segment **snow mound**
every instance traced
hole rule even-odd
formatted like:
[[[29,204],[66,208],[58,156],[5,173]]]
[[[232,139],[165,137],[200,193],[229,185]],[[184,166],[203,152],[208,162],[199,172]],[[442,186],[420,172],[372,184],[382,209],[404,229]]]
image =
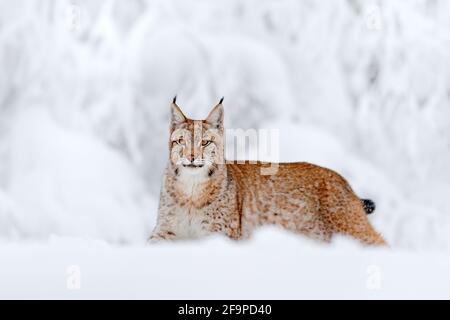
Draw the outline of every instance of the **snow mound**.
[[[0,276],[0,298],[47,298],[70,299],[114,298],[157,299],[276,299],[351,298],[355,299],[432,298],[450,298],[449,256],[444,254],[419,254],[383,249],[363,248],[348,239],[338,239],[332,246],[319,245],[297,236],[271,228],[259,231],[251,241],[238,243],[219,237],[203,241],[157,244],[149,246],[117,247],[101,242],[54,237],[48,244],[9,244],[0,246],[0,255],[3,261]]]
[[[0,236],[13,235],[29,238],[45,238],[52,234],[69,236],[92,237],[115,242],[143,242],[148,235],[155,216],[156,206],[152,199],[147,196],[147,192],[127,160],[119,153],[107,146],[89,133],[71,131],[56,124],[46,110],[40,108],[17,114],[11,130],[9,142],[10,154],[8,161],[8,181],[4,193],[0,193],[0,220],[4,229]]]

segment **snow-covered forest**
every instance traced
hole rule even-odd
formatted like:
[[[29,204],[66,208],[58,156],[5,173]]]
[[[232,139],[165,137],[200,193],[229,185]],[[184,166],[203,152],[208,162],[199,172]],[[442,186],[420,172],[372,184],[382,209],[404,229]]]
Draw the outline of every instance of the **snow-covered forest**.
[[[143,244],[155,222],[161,177],[167,158],[169,104],[175,93],[185,113],[194,118],[203,118],[220,97],[225,96],[225,125],[229,128],[274,128],[280,131],[280,160],[285,161],[308,161],[334,169],[347,178],[359,196],[376,200],[378,210],[369,218],[387,240],[393,250],[446,252],[450,250],[450,76],[450,2],[445,0],[280,0],[237,0],[217,1],[195,0],[18,0],[14,1],[0,0],[0,242],[6,246],[28,243],[45,244],[49,239],[78,238],[104,241],[110,245],[138,246]]]

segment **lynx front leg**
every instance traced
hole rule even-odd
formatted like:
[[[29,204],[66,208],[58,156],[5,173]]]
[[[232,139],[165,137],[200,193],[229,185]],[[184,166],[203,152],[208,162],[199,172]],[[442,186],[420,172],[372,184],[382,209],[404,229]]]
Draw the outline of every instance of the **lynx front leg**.
[[[154,243],[165,240],[172,240],[176,239],[176,235],[174,232],[167,230],[155,230],[152,234],[148,240],[148,243]]]
[[[155,243],[160,241],[169,240],[174,240],[178,237],[173,226],[164,219],[164,221],[158,221],[158,222],[151,235],[147,242],[148,243]]]

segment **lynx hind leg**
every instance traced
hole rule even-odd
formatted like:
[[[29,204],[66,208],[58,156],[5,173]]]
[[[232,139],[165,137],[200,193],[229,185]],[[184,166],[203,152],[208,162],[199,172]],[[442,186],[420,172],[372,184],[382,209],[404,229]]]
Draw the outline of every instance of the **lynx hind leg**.
[[[383,246],[387,244],[381,235],[374,229],[369,220],[361,202],[357,196],[353,192],[345,180],[340,183],[329,187],[324,198],[322,198],[321,204],[322,218],[325,224],[333,234],[341,234],[350,236],[367,245]]]
[[[325,221],[330,227],[333,234],[341,234],[350,236],[360,241],[365,244],[379,246],[387,245],[385,241],[379,233],[372,226],[359,200],[353,201],[344,206],[334,207],[328,207],[326,212],[323,216]]]
[[[343,230],[339,229],[336,231],[353,237],[359,240],[363,243],[368,245],[379,246],[386,246],[387,244],[383,238],[374,228],[371,224],[367,217],[365,212],[358,210],[358,212],[355,212],[349,215],[349,218],[353,221],[350,221],[350,227]],[[353,220],[353,216],[355,216],[355,220]]]

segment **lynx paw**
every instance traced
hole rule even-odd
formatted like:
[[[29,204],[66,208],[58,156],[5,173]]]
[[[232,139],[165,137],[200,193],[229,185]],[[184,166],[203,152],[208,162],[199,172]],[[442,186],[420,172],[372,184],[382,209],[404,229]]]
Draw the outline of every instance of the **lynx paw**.
[[[175,234],[172,232],[168,231],[166,232],[160,232],[152,234],[148,240],[147,241],[147,245],[149,245],[157,243],[163,241],[172,240],[175,238]]]

